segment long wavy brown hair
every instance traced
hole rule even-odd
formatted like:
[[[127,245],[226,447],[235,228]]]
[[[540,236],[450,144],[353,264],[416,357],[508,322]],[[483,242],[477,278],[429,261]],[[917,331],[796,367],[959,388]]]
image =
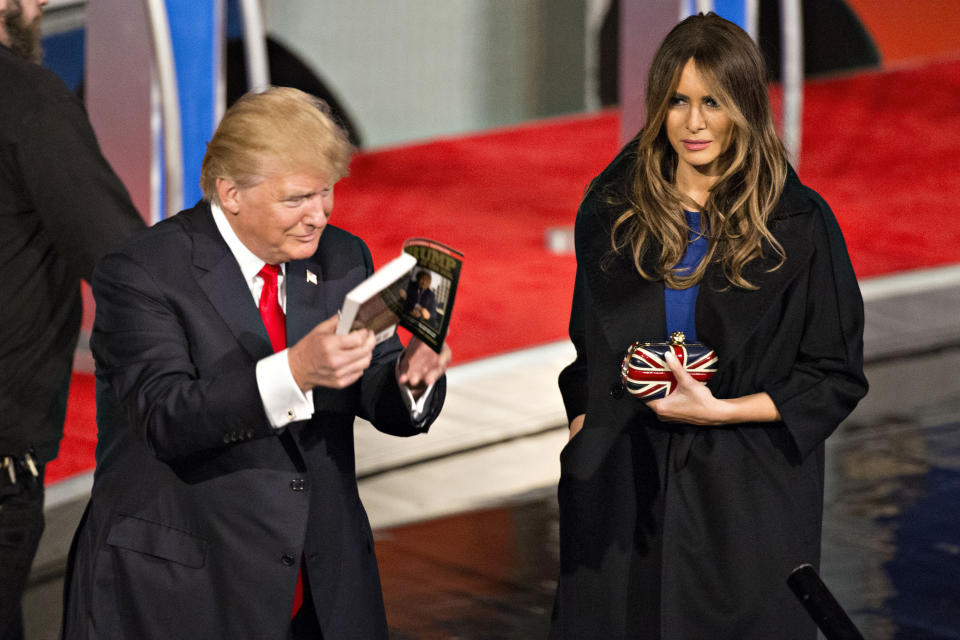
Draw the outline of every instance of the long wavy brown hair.
[[[776,268],[786,259],[783,249],[768,229],[768,219],[782,192],[788,166],[784,147],[776,133],[766,87],[766,67],[761,53],[747,34],[736,25],[712,13],[691,16],[674,27],[656,53],[649,72],[646,96],[646,121],[636,142],[636,160],[631,180],[619,200],[628,207],[615,221],[610,237],[615,252],[630,252],[638,272],[648,280],[662,280],[671,288],[687,288],[701,281],[709,263],[718,261],[729,284],[753,290],[757,287],[744,277],[744,268],[749,262],[762,256],[766,247],[780,258]],[[677,189],[675,182],[677,156],[667,137],[664,123],[683,68],[690,58],[733,125],[729,146],[719,159],[722,171],[702,207]],[[708,240],[707,254],[695,270],[682,275],[673,270],[687,249],[689,230],[683,208],[701,211],[701,226]],[[642,267],[645,254],[659,245],[660,253],[655,272],[650,273]]]

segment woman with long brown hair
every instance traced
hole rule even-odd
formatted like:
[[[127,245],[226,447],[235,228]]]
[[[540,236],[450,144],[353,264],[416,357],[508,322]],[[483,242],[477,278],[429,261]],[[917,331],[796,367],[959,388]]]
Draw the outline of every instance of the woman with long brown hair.
[[[640,133],[591,184],[578,212],[576,232],[577,272],[569,331],[578,356],[559,376],[570,425],[571,440],[562,453],[559,491],[561,571],[551,633],[553,638],[599,638],[813,640],[817,630],[784,582],[791,570],[803,563],[818,564],[823,500],[824,441],[868,390],[862,369],[862,301],[838,225],[825,201],[796,178],[776,133],[766,90],[766,70],[760,51],[741,28],[713,14],[692,16],[673,29],[659,49],[648,73],[646,122]],[[719,359],[718,371],[704,386],[674,358],[665,358],[677,385],[662,399],[643,401],[626,392],[620,376],[625,351],[634,341],[663,342],[675,330],[714,349]]]

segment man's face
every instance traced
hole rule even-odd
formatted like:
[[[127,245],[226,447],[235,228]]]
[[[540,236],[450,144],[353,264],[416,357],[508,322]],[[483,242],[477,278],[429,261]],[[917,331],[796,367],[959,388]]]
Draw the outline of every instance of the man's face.
[[[40,64],[42,60],[41,26],[43,10],[50,0],[0,0],[0,16],[2,16],[2,27],[0,33],[3,43],[10,47],[17,54],[35,63]]]
[[[320,237],[329,219],[333,206],[333,182],[319,172],[293,171],[284,173],[275,173],[253,187],[241,188],[231,181],[223,179],[218,180],[218,192],[223,210],[239,239],[259,258],[270,264],[277,264],[310,257],[316,252]]]

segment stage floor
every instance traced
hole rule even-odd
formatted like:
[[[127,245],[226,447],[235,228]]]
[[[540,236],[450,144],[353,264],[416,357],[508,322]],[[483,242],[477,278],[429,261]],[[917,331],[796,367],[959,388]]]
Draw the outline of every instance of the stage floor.
[[[960,592],[956,589],[960,568],[960,520],[955,515],[960,498],[960,398],[918,408],[910,415],[863,423],[849,421],[828,441],[827,504],[825,514],[821,576],[868,640],[943,640],[960,638]],[[397,640],[526,640],[546,637],[558,566],[556,495],[552,488],[511,498],[498,506],[377,532],[377,547],[393,639]]]

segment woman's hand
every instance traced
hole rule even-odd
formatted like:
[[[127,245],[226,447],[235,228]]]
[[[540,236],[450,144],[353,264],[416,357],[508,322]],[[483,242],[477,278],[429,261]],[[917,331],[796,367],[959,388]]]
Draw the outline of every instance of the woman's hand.
[[[724,420],[722,402],[716,399],[706,385],[696,380],[682,367],[672,351],[668,349],[665,359],[677,382],[676,389],[666,397],[648,402],[647,406],[655,412],[660,420],[667,422],[680,422],[698,425],[711,425],[722,424]]]
[[[585,414],[580,414],[574,418],[571,422],[569,426],[569,436],[568,441],[573,439],[574,436],[582,429],[585,418]]]
[[[666,397],[648,402],[648,407],[655,412],[660,420],[667,422],[678,422],[696,425],[717,425],[746,422],[772,422],[780,419],[780,415],[769,395],[763,392],[731,399],[716,399],[705,384],[697,381],[683,368],[672,352],[668,351],[665,358],[667,364],[677,381],[677,385],[674,391]]]

